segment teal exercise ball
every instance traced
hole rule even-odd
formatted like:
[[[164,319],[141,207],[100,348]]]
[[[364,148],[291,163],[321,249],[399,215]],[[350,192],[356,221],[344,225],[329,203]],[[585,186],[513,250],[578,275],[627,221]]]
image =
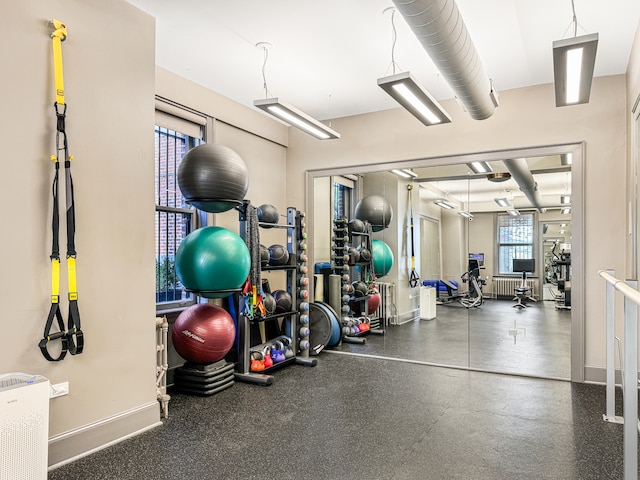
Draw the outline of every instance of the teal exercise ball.
[[[208,226],[194,231],[187,236],[180,245],[176,254],[175,265],[177,276],[187,290],[191,290],[206,298],[222,298],[230,295],[232,290],[241,288],[247,279],[250,268],[250,253],[244,241],[235,233],[225,228],[216,226]]]
[[[388,244],[381,240],[374,239],[372,242],[372,247],[373,269],[376,276],[381,277],[387,275],[393,266],[394,258],[392,251]]]

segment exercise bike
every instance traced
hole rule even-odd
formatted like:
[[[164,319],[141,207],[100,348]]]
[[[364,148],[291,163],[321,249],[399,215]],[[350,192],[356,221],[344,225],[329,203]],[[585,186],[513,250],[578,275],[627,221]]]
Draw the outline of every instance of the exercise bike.
[[[469,283],[469,289],[458,301],[466,308],[470,308],[479,307],[484,302],[482,288],[486,283],[486,279],[480,278],[480,268],[479,261],[475,259],[469,259],[468,271],[464,273],[461,277],[463,283]]]

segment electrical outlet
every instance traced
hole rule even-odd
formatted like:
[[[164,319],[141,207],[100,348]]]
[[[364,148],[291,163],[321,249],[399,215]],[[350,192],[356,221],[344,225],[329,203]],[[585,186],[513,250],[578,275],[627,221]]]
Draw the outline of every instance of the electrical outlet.
[[[69,382],[67,381],[68,382],[57,383],[59,384],[54,384],[50,386],[50,398],[54,398],[66,395],[70,394],[69,393]]]

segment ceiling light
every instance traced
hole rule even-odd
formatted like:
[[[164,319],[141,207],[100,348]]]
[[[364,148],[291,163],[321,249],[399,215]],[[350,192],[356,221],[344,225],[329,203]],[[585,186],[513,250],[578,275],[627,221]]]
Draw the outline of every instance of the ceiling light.
[[[394,169],[392,169],[391,172],[401,177],[406,178],[412,178],[412,176],[408,173],[402,170]]]
[[[561,157],[561,165],[565,165],[564,166],[573,164],[572,163],[572,158],[573,154],[572,153],[568,153],[566,154],[562,154]]]
[[[511,205],[507,198],[495,198],[494,200],[499,206],[503,207],[507,207]]]
[[[427,126],[443,123],[447,123],[451,122],[451,118],[448,114],[430,94],[418,84],[409,72],[404,72],[378,79],[376,83],[407,110]]]
[[[292,106],[279,101],[279,98],[270,98],[265,72],[271,44],[267,42],[259,42],[255,46],[263,49],[263,63],[262,68],[263,84],[265,92],[265,98],[260,100],[255,100],[254,105],[291,126],[294,126],[315,137],[321,140],[334,139],[340,138],[340,134],[317,120]]]
[[[453,209],[456,207],[452,203],[444,199],[438,199],[434,201],[434,204],[446,209]]]
[[[560,203],[564,205],[566,204],[570,204],[570,195],[561,195],[560,198]]]
[[[562,208],[560,212],[562,214],[570,214],[571,212],[571,207],[564,207],[566,208]]]
[[[484,161],[476,161],[467,164],[468,166],[473,172],[478,173],[487,173],[492,172],[492,169],[488,163]]]
[[[465,211],[459,211],[458,214],[459,215],[469,219],[470,220],[471,220],[475,217],[469,212]]]
[[[404,168],[406,169],[402,169],[403,172],[409,175],[413,178],[417,178],[418,176],[418,174],[413,171],[414,170]]]
[[[517,210],[513,209],[507,211],[508,214],[514,216],[519,216],[520,214],[521,213]]]
[[[283,103],[277,98],[270,98],[253,101],[255,106],[276,117],[288,124],[296,127],[321,140],[340,138],[340,134],[310,116],[290,105]]]
[[[553,54],[556,107],[588,103],[589,101],[593,76],[598,39],[598,33],[560,40],[553,42]]]
[[[487,180],[498,183],[501,182],[507,181],[511,178],[511,174],[507,172],[496,172],[492,173],[487,174]]]
[[[564,234],[565,232],[565,230],[559,230],[559,234]]]
[[[567,226],[567,224],[565,223],[563,223],[559,225],[561,226],[559,227],[563,228]]]

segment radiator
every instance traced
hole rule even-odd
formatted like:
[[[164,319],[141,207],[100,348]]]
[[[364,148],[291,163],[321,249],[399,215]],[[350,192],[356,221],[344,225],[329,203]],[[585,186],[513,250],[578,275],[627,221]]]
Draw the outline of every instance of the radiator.
[[[372,319],[371,328],[378,328],[382,329],[390,323],[394,325],[397,321],[396,302],[396,291],[394,283],[375,282],[379,291],[381,299],[380,305]]]
[[[49,381],[43,377],[19,373],[0,375],[0,480],[47,480],[49,417]]]
[[[522,278],[493,277],[492,286],[492,293],[494,298],[506,297],[513,298],[515,294],[515,288],[520,287],[522,283]],[[531,294],[533,297],[537,297],[537,279],[527,278],[526,280],[526,284],[531,290]]]

